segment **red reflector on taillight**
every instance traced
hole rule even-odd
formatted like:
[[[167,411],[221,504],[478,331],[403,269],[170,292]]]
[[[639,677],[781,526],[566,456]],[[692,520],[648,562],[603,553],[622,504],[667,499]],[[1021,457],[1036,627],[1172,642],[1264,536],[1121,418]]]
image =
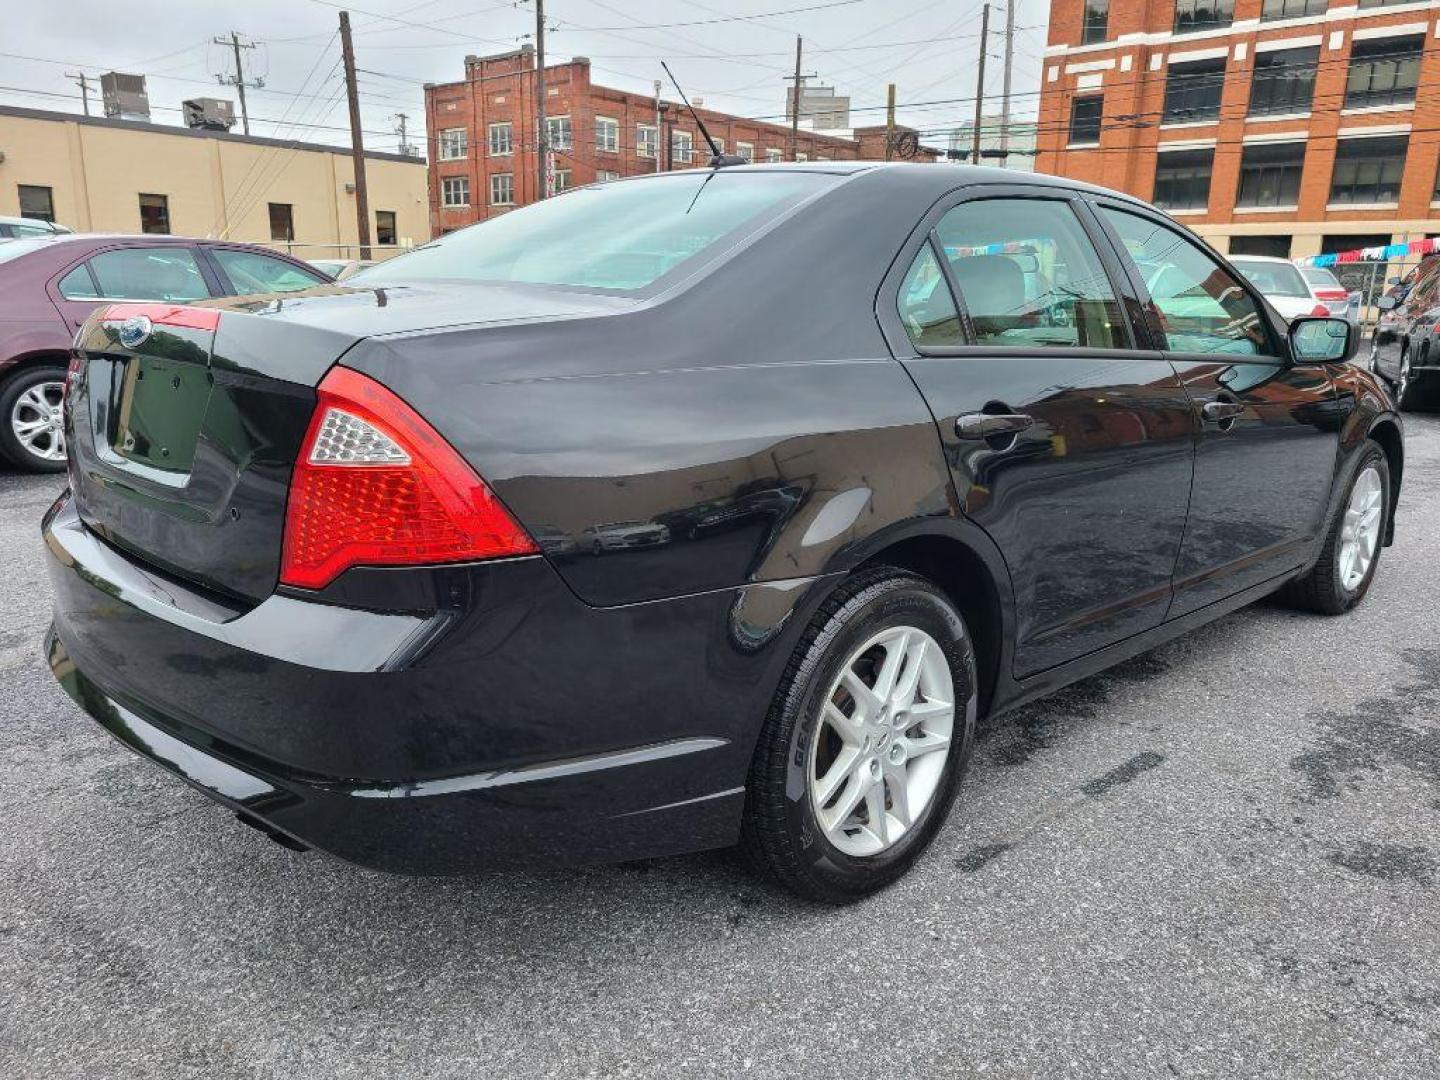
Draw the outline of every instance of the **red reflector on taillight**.
[[[285,523],[280,581],[303,588],[322,588],[348,567],[366,565],[415,565],[477,560],[536,553],[535,544],[465,460],[411,407],[379,383],[351,369],[336,366],[318,386],[318,402],[292,476]]]

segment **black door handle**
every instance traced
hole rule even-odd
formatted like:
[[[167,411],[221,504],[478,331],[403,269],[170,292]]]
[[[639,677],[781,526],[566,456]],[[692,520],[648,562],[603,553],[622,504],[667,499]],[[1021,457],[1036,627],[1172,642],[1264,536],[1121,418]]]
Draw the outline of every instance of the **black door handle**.
[[[962,414],[955,420],[955,432],[960,439],[975,440],[1017,435],[1034,425],[1034,418],[1024,414],[995,414],[983,413]]]
[[[1233,419],[1243,413],[1246,407],[1243,403],[1237,401],[1221,400],[1204,403],[1201,410],[1204,420],[1218,423]]]

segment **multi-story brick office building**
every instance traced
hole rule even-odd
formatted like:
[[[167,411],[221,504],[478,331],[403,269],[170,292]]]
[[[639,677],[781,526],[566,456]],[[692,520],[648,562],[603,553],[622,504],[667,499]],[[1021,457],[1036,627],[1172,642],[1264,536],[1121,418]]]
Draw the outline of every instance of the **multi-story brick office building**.
[[[1224,252],[1300,256],[1416,239],[1440,231],[1440,23],[1440,1],[1312,0],[1054,0],[1042,79],[1038,168],[1122,189],[1165,206]]]
[[[430,189],[431,226],[437,235],[533,201],[538,187],[534,49],[527,45],[516,51],[487,57],[467,56],[463,81],[425,86],[426,116],[431,148]],[[556,190],[664,169],[683,169],[705,164],[710,154],[691,115],[675,104],[654,97],[594,85],[588,60],[578,56],[565,64],[547,65],[545,75],[547,141],[554,154]],[[707,128],[725,151],[757,161],[883,159],[886,139],[885,126],[854,129],[848,138],[802,129],[792,150],[790,126],[740,118],[699,107]],[[937,152],[920,147],[918,160],[934,160]]]

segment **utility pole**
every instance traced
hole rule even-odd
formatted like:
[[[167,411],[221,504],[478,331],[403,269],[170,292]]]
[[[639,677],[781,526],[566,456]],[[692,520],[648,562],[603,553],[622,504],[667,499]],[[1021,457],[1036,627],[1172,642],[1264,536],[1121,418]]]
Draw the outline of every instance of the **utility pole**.
[[[802,38],[797,34],[794,80],[793,106],[791,121],[791,162],[798,161],[798,132],[801,98],[802,76],[801,72],[802,56]]]
[[[661,117],[662,108],[660,95],[662,84],[657,78],[654,82],[655,100],[655,130],[656,134],[655,157],[655,171],[658,173],[662,171],[661,144],[663,131]]]
[[[979,164],[981,149],[981,127],[983,108],[985,71],[988,42],[988,29],[990,6],[987,2],[982,9],[982,21],[980,33],[974,123],[972,134],[971,164]]]
[[[1006,18],[1002,91],[1001,129],[999,144],[1002,165],[1008,166],[1009,130],[1011,119],[1011,99],[1015,25],[1014,0],[1006,0]]]
[[[535,0],[536,16],[536,65],[537,165],[537,201],[547,197],[549,173],[548,162],[549,151],[546,112],[544,0]]]
[[[890,83],[887,90],[886,137],[884,160],[888,162],[893,159],[895,135],[896,89],[895,83]]]
[[[415,149],[408,141],[408,114],[402,112],[392,115],[398,121],[394,132],[399,138],[398,153],[403,156],[417,156]]]
[[[213,44],[228,45],[232,48],[235,66],[235,73],[232,77],[217,73],[217,80],[223,85],[233,85],[237,89],[244,133],[248,136],[250,132],[245,92],[247,85],[259,89],[264,86],[264,78],[256,78],[248,83],[244,77],[241,49],[252,50],[258,46],[253,42],[243,42],[239,34],[232,30],[229,37],[216,37],[212,39]]]
[[[89,101],[89,87],[90,77],[82,72],[74,73],[66,72],[65,77],[77,83],[81,90],[83,110],[86,116],[90,116]]]
[[[371,259],[371,237],[363,142],[353,48],[349,15],[348,11],[341,11],[339,16],[343,63],[352,139],[352,154],[356,199],[357,227],[361,260]]]

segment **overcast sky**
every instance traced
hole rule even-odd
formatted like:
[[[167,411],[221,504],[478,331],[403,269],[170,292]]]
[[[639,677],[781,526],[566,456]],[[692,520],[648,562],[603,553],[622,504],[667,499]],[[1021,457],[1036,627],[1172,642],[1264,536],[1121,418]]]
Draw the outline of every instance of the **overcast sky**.
[[[20,0],[9,0],[18,7],[7,15],[0,43],[0,103],[80,112],[79,88],[65,73],[116,70],[146,75],[154,121],[179,124],[181,101],[194,96],[235,97],[233,88],[217,86],[214,73],[234,70],[229,49],[210,40],[236,29],[259,46],[244,53],[247,69],[264,78],[265,88],[248,92],[253,134],[348,144],[337,29],[339,7],[348,7],[352,16],[367,149],[396,150],[394,113],[409,113],[413,141],[421,141],[424,82],[461,79],[464,54],[505,51],[533,38],[534,0],[365,0],[358,6],[317,0],[50,0],[43,17],[19,18]],[[972,116],[981,0],[546,0],[548,55],[590,57],[594,82],[647,93],[666,58],[691,96],[711,107],[755,118],[780,119],[796,33],[805,38],[804,70],[852,98],[852,124],[883,123],[886,83],[896,81],[900,121],[921,128],[930,144],[944,146],[943,131]],[[1015,0],[1015,111],[1034,114],[1048,5],[1042,0]],[[991,38],[986,96],[1000,93],[1002,38]],[[1004,8],[991,10],[992,34],[1004,26]]]

